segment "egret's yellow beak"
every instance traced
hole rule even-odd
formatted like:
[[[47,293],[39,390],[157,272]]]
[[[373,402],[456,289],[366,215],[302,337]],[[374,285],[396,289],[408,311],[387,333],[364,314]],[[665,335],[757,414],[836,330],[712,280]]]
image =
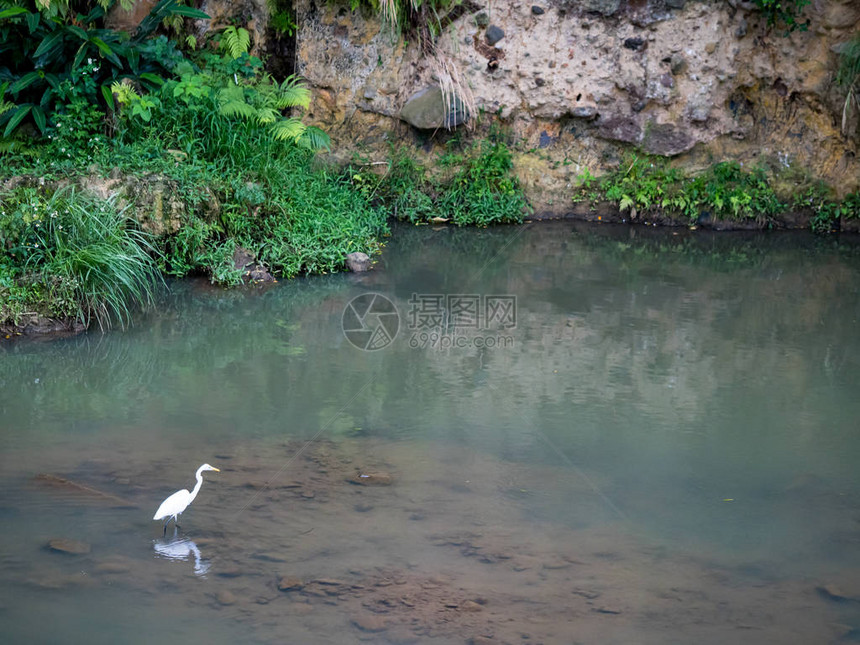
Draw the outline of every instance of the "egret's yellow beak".
[[[216,472],[220,472],[220,469],[216,468],[213,467],[212,470],[214,470]]]

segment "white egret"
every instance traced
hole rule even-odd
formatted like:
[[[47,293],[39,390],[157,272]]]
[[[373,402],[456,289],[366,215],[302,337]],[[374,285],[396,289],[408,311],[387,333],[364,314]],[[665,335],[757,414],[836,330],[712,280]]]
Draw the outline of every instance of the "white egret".
[[[178,526],[178,518],[181,513],[185,511],[197,495],[203,483],[202,472],[206,471],[210,471],[220,472],[220,470],[206,463],[200,466],[196,473],[196,477],[197,483],[191,492],[186,489],[180,490],[174,493],[164,500],[154,515],[153,520],[164,520],[164,534],[171,518],[174,520],[175,526]]]

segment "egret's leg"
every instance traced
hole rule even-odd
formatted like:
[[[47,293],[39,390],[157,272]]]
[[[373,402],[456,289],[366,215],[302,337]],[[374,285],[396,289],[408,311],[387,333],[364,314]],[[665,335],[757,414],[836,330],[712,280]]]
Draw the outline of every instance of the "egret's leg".
[[[178,519],[180,514],[176,514],[174,517],[174,521],[175,527],[180,528],[181,528],[179,524],[178,523]]]

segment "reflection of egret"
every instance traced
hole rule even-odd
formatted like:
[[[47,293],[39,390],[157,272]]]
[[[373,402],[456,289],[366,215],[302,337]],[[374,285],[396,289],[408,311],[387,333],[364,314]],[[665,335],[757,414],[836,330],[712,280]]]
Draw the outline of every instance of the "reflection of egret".
[[[185,538],[177,538],[175,534],[172,538],[155,540],[153,544],[155,552],[168,560],[187,561],[193,556],[195,564],[194,569],[195,574],[199,576],[205,575],[208,571],[210,567],[210,563],[202,558],[201,552],[195,543],[191,539]]]
[[[163,533],[166,534],[166,528],[171,518],[174,520],[175,526],[178,526],[178,517],[187,508],[197,495],[203,483],[202,472],[210,470],[216,472],[220,472],[218,469],[208,464],[203,464],[197,469],[196,476],[197,483],[191,492],[186,489],[179,490],[171,495],[163,501],[154,515],[153,520],[164,520],[164,529]]]

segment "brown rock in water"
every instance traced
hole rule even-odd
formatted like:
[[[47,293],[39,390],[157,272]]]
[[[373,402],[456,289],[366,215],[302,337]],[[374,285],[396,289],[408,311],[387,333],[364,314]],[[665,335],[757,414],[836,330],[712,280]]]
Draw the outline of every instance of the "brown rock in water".
[[[390,474],[383,472],[368,472],[362,473],[360,472],[348,480],[351,483],[359,485],[372,486],[387,486],[392,484],[392,478]]]
[[[821,585],[816,588],[819,594],[830,600],[839,601],[851,601],[860,602],[860,588],[853,590],[844,589],[841,587],[831,583],[829,584]]]
[[[471,600],[467,600],[461,604],[460,607],[461,610],[467,612],[479,612],[483,610],[483,607],[478,603]]]
[[[231,605],[235,603],[237,599],[234,594],[227,590],[220,590],[216,595],[216,599],[219,604],[223,606]]]
[[[387,628],[387,624],[384,618],[372,615],[363,615],[352,618],[352,624],[360,630],[366,632],[375,633],[385,631]]]
[[[87,554],[91,552],[91,548],[89,544],[82,542],[66,538],[54,538],[49,540],[46,546],[50,550],[66,554],[77,555]]]
[[[343,581],[329,578],[320,578],[318,579],[314,579],[313,582],[321,585],[330,586],[342,586],[347,584]]]
[[[119,508],[136,508],[137,505],[129,501],[80,483],[61,477],[47,473],[39,473],[32,480],[41,485],[47,486],[75,496],[80,499],[104,503]]]
[[[304,584],[301,579],[294,577],[282,577],[278,583],[278,589],[282,591],[288,591],[299,590],[303,588]]]

